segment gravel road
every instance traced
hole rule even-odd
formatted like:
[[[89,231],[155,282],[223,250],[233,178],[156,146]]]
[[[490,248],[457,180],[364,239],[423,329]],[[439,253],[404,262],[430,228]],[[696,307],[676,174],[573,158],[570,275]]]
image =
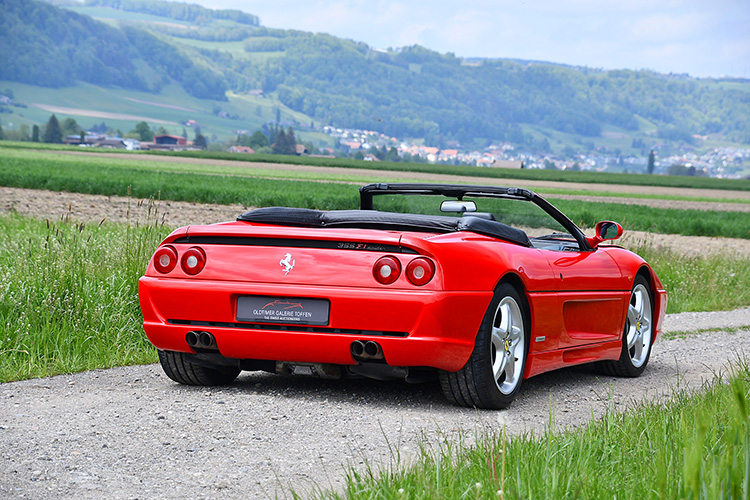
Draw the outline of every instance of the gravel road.
[[[558,426],[577,426],[602,413],[608,404],[623,409],[637,401],[667,398],[674,387],[695,389],[727,369],[732,360],[750,353],[750,309],[720,313],[685,313],[668,316],[664,327],[673,332],[709,328],[723,329],[657,342],[648,369],[639,379],[622,379],[598,375],[583,366],[545,374],[526,381],[521,396],[507,411],[477,411],[447,405],[436,383],[412,385],[364,380],[329,381],[245,371],[231,387],[215,389],[183,387],[170,381],[157,365],[117,368],[0,385],[0,498],[261,498],[286,497],[291,487],[304,495],[314,487],[342,488],[347,465],[363,470],[366,462],[375,466],[391,463],[396,448],[405,462],[413,459],[421,443],[434,443],[444,438],[472,443],[475,430],[501,429],[504,424],[510,434],[542,430],[553,412]]]

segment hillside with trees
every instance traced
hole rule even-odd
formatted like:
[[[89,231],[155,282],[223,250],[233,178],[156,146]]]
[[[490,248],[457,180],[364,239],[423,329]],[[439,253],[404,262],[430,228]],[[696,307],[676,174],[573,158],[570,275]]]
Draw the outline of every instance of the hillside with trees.
[[[54,88],[73,85],[78,81],[104,86],[115,86],[127,89],[156,92],[171,80],[180,82],[187,92],[195,97],[225,100],[227,86],[223,75],[193,62],[189,56],[148,32],[129,26],[118,29],[83,15],[43,3],[27,0],[5,0],[1,3],[0,30],[0,53],[5,55],[0,66],[0,79]]]
[[[0,51],[11,55],[0,67],[0,79],[53,87],[75,85],[77,81],[156,93],[172,81],[182,86],[192,97],[225,101],[228,90],[236,95],[262,91],[265,96],[322,124],[378,131],[396,137],[417,137],[442,148],[454,141],[464,144],[503,140],[544,152],[550,145],[539,130],[565,134],[584,144],[607,133],[632,136],[634,148],[647,136],[652,144],[655,140],[690,146],[707,136],[737,144],[750,144],[750,82],[745,80],[696,79],[683,75],[664,75],[649,71],[607,71],[539,62],[508,60],[467,60],[415,46],[379,51],[365,44],[321,34],[267,28],[254,16],[237,11],[220,11],[174,2],[134,0],[87,0],[84,7],[71,10],[29,0],[4,0],[0,6]],[[102,12],[114,9],[140,17],[105,24],[79,12]],[[152,19],[167,19],[187,23],[182,27]]]

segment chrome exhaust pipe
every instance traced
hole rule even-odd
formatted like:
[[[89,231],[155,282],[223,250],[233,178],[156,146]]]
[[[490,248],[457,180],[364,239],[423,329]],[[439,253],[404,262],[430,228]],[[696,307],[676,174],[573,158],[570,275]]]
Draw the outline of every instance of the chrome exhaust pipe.
[[[361,341],[357,340],[351,343],[350,350],[352,354],[356,357],[362,357],[364,353],[365,349],[365,343]]]

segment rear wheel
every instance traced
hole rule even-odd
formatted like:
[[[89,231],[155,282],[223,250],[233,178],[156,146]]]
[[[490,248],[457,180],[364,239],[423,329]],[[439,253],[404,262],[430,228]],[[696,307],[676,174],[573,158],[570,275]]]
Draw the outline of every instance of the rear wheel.
[[[238,368],[218,366],[214,367],[208,367],[200,364],[194,363],[189,360],[189,355],[181,352],[165,351],[159,350],[158,354],[161,365],[166,375],[171,379],[181,384],[188,385],[213,386],[224,385],[232,383],[237,377],[241,370]]]
[[[651,292],[647,279],[640,274],[635,280],[629,303],[622,343],[622,350],[619,360],[602,362],[600,366],[602,371],[610,375],[625,377],[637,377],[644,371],[649,360],[653,338],[653,304]]]
[[[510,283],[503,283],[498,286],[478,332],[474,349],[465,366],[456,372],[440,372],[441,387],[447,399],[457,405],[480,408],[497,409],[505,408],[515,399],[521,388],[528,349],[528,327],[524,311],[525,302],[523,297]]]

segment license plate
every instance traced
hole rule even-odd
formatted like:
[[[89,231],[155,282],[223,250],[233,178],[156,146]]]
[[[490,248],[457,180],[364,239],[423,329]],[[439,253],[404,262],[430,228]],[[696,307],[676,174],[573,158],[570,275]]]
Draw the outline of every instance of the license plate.
[[[239,296],[237,302],[237,321],[244,322],[278,323],[291,324],[320,325],[327,325],[329,320],[330,301],[324,299],[292,298],[261,296]]]

